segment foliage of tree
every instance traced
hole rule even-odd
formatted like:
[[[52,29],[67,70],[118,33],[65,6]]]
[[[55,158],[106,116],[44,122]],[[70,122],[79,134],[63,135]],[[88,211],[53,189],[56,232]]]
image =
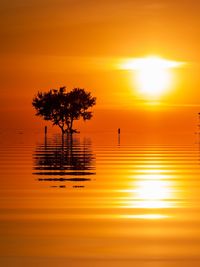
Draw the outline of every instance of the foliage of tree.
[[[84,120],[89,120],[92,116],[92,111],[89,109],[96,104],[96,98],[92,96],[90,92],[87,92],[83,89],[79,88],[75,88],[67,93],[65,87],[61,87],[59,90],[55,89],[52,89],[47,92],[38,92],[36,96],[33,99],[32,104],[36,111],[36,115],[42,117],[46,120],[51,121],[55,125],[59,126],[63,134],[66,133],[70,133],[77,132],[73,128],[73,124],[74,120],[79,120],[81,117]]]

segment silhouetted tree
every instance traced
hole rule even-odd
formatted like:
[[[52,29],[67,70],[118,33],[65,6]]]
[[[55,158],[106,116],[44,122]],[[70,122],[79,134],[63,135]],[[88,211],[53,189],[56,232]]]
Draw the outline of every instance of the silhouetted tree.
[[[36,111],[36,116],[42,116],[46,120],[50,121],[55,125],[59,126],[63,134],[67,132],[68,133],[72,133],[77,131],[73,129],[73,124],[74,120],[79,120],[77,119],[83,118],[84,120],[88,120],[92,118],[92,113],[89,109],[96,104],[96,98],[91,96],[91,93],[79,88],[75,88],[67,93],[65,87],[61,87],[59,90],[53,89],[47,92],[38,92],[37,96],[33,100],[32,104]]]

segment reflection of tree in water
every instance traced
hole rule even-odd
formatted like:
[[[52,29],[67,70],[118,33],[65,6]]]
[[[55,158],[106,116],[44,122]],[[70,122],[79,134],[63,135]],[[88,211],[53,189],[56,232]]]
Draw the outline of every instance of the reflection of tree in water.
[[[37,181],[56,182],[80,182],[89,181],[91,180],[90,176],[95,174],[94,169],[94,156],[92,152],[90,139],[84,139],[81,143],[80,140],[69,135],[64,137],[55,136],[55,138],[50,140],[45,138],[45,143],[37,146],[34,156],[34,175],[41,176]],[[71,185],[74,187],[83,187],[83,185]],[[59,187],[65,187],[65,185],[59,185]],[[53,187],[57,187],[55,184]]]

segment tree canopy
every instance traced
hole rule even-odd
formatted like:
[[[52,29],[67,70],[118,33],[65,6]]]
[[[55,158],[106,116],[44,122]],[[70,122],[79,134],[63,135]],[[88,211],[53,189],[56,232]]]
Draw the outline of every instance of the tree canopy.
[[[44,120],[49,120],[55,125],[59,126],[63,134],[66,133],[72,133],[77,131],[73,129],[73,124],[74,120],[79,120],[77,119],[83,118],[83,120],[89,120],[93,116],[92,111],[89,109],[96,104],[96,98],[92,96],[90,92],[87,92],[83,89],[79,88],[75,88],[67,93],[65,87],[61,87],[60,89],[52,89],[47,92],[38,92],[36,96],[33,99],[32,104],[36,111],[36,115],[44,118]]]

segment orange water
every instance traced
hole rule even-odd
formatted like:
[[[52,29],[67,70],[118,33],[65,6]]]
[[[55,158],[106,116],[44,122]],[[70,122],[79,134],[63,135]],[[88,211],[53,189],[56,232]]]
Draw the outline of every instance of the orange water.
[[[200,266],[200,159],[199,146],[192,141],[187,143],[179,144],[172,142],[154,144],[138,142],[121,136],[121,140],[111,134],[97,136],[75,136],[73,140],[65,138],[64,143],[59,135],[50,135],[45,139],[41,134],[31,133],[15,132],[11,134],[1,133],[0,166],[1,187],[0,192],[0,266],[121,266]]]

